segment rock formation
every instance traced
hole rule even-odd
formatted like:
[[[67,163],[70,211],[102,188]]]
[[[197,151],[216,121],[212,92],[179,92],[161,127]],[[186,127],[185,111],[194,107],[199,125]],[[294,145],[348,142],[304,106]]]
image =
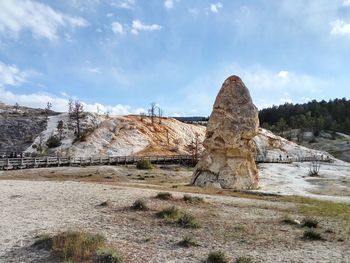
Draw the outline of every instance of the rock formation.
[[[240,78],[236,76],[230,76],[223,84],[216,98],[209,121],[204,142],[205,151],[197,165],[191,181],[192,184],[200,186],[212,186],[221,188],[242,189],[257,189],[259,178],[255,162],[256,148],[252,139],[258,134],[258,130],[259,122],[257,109],[253,103],[248,90]]]

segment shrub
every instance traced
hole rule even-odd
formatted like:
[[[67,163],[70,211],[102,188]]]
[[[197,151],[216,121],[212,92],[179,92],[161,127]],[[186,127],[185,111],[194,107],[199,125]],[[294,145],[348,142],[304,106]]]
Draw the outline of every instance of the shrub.
[[[96,258],[95,262],[98,263],[122,263],[123,261],[123,257],[117,252],[110,248],[106,249],[107,248],[101,248],[103,249],[98,249],[96,252]]]
[[[172,194],[168,192],[159,192],[156,196],[156,198],[164,200],[168,200],[172,199]]]
[[[303,235],[303,238],[309,240],[323,240],[323,239],[320,233],[316,231],[313,229],[309,229],[305,231]]]
[[[320,222],[316,219],[312,218],[307,218],[303,220],[303,222],[302,226],[304,227],[313,228],[317,228],[317,227],[319,223]]]
[[[210,252],[207,259],[207,263],[228,263],[229,261],[224,252],[220,251],[213,251],[215,252]]]
[[[192,204],[196,204],[203,203],[204,201],[204,199],[200,197],[195,196],[191,196],[187,194],[186,193],[183,197],[183,199],[184,201]]]
[[[94,254],[97,249],[101,247],[105,244],[105,237],[99,234],[95,234],[84,232],[71,231],[67,231],[52,237],[52,250],[60,256],[66,260],[75,260],[88,259]]]
[[[50,148],[55,148],[61,145],[60,139],[56,136],[52,135],[53,136],[50,136],[46,143],[47,147]]]
[[[200,226],[199,224],[194,217],[194,216],[188,213],[184,213],[178,218],[177,223],[180,226],[186,228],[199,228]]]
[[[181,215],[182,213],[180,209],[179,210],[176,206],[173,206],[166,208],[158,212],[156,215],[161,218],[170,219],[178,219]]]
[[[146,159],[142,159],[144,160],[139,160],[136,165],[137,169],[145,170],[149,170],[153,168],[152,164],[151,164],[150,160]]]
[[[177,244],[182,247],[188,248],[192,246],[198,246],[197,242],[193,239],[194,238],[190,236],[186,236]]]
[[[237,258],[235,262],[238,263],[253,263],[253,260],[249,257],[243,256],[241,256]]]
[[[133,204],[131,207],[131,209],[141,211],[145,211],[149,209],[145,200],[139,199],[137,199]]]

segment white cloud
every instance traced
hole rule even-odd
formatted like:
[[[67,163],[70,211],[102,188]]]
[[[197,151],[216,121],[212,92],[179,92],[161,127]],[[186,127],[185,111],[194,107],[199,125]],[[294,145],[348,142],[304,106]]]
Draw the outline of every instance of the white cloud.
[[[135,0],[126,0],[122,1],[112,2],[111,5],[118,8],[127,9],[132,9],[135,4]]]
[[[139,20],[133,20],[132,25],[131,33],[132,32],[134,34],[138,34],[140,30],[141,31],[156,31],[161,30],[162,27],[160,25],[156,24],[148,25],[144,24]]]
[[[331,22],[331,34],[334,35],[345,35],[350,34],[350,22],[346,22],[346,21],[339,19],[336,20]]]
[[[168,9],[172,9],[174,6],[174,1],[172,0],[165,0],[164,3],[165,8]]]
[[[350,6],[350,0],[344,0],[342,5],[346,7]]]
[[[24,71],[20,71],[15,65],[9,65],[5,64],[2,62],[0,62],[0,87],[6,86],[8,85],[15,86],[25,82],[28,74]]]
[[[110,18],[113,17],[113,13],[107,13],[106,16]]]
[[[20,94],[16,94],[12,92],[0,87],[0,100],[6,104],[13,105],[17,103],[22,106],[25,106],[37,108],[44,108],[47,102],[51,102],[53,106],[53,110],[60,112],[67,112],[69,99],[67,96],[60,97],[45,93]],[[92,112],[97,112],[98,108],[99,111],[104,113],[108,112],[113,115],[117,115],[136,114],[143,111],[146,112],[142,109],[133,109],[129,106],[120,104],[112,105],[104,105],[100,103],[90,103],[82,102],[84,106],[85,111]]]
[[[92,73],[100,73],[100,69],[97,67],[93,68],[89,68],[88,71]]]
[[[219,9],[223,8],[223,6],[221,2],[216,2],[218,3],[212,4],[210,6],[210,11],[214,13],[218,13],[219,11]]]
[[[115,34],[123,34],[124,32],[123,25],[116,21],[111,24],[112,30]]]
[[[80,17],[70,16],[54,10],[49,6],[45,4],[29,0],[13,0],[9,1],[0,1],[0,33],[6,36],[17,37],[20,32],[26,30],[30,31],[35,38],[46,38],[50,40],[58,39],[58,29],[61,27],[65,27],[69,26],[73,28],[76,27],[82,27],[87,26],[87,21]]]
[[[288,77],[288,71],[281,70],[283,71],[278,72],[277,76],[281,78],[285,78],[284,79]]]

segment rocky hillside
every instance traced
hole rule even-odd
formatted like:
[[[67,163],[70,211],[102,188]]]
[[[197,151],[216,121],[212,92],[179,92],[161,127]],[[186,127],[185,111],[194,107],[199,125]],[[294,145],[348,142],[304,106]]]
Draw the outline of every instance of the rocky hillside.
[[[10,106],[0,103],[0,152],[13,151],[21,152],[25,150],[33,141],[40,133],[46,129],[46,114],[45,110],[39,109],[35,109],[24,107],[15,106]],[[49,116],[55,114],[54,112],[49,112]]]
[[[34,141],[32,145],[28,147],[26,151],[31,153],[35,153],[43,146],[48,154],[57,154],[63,156],[89,156],[112,155],[124,156],[125,155],[164,155],[187,154],[191,151],[189,145],[198,138],[198,141],[203,141],[205,132],[205,126],[186,124],[171,118],[155,118],[152,125],[152,118],[132,115],[108,117],[90,113],[86,114],[81,124],[83,132],[81,139],[77,140],[74,131],[75,124],[69,120],[68,114],[64,113],[59,115],[50,117],[47,125],[47,129],[40,134]],[[51,148],[47,147],[47,140],[53,136],[57,138],[61,137],[61,145],[57,147]],[[57,127],[60,121],[64,123],[61,135]]]

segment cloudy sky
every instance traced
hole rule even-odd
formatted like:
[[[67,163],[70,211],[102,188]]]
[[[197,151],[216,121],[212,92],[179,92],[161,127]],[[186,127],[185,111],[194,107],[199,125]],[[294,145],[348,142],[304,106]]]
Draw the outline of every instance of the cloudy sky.
[[[53,103],[54,109],[64,112],[69,98],[79,99],[86,104],[86,109],[93,111],[100,110],[118,114],[135,113],[147,108],[151,102],[157,102],[168,115],[192,116],[209,114],[216,95],[225,78],[233,74],[239,75],[250,89],[253,100],[259,108],[281,103],[350,97],[350,0],[198,0],[40,0],[0,0],[0,101],[10,104],[18,103],[25,106],[42,107],[49,101]]]

